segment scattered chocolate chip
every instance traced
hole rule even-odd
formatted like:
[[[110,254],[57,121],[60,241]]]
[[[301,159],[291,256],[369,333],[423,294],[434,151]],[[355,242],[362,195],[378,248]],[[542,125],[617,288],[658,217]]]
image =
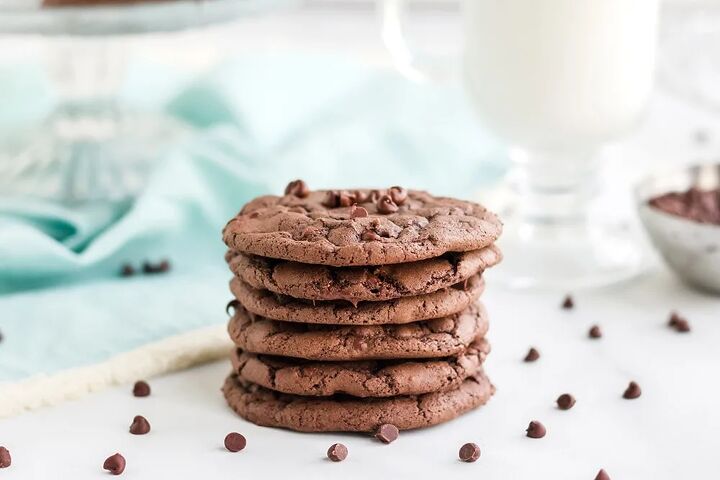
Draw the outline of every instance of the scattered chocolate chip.
[[[393,202],[392,198],[388,195],[382,195],[378,200],[376,206],[379,213],[384,214],[389,214],[394,213],[398,211],[398,206]]]
[[[368,216],[368,212],[365,208],[361,207],[356,206],[358,205],[353,205],[351,209],[351,217],[354,218],[363,218]]]
[[[292,195],[301,198],[307,197],[311,193],[306,183],[302,180],[299,179],[289,182],[284,191],[285,195]]]
[[[236,299],[232,299],[234,300],[229,301],[227,305],[226,306],[226,313],[229,315],[232,315],[239,309],[237,308],[241,306],[240,302]],[[233,313],[231,314],[230,312],[231,307],[233,311]]]
[[[134,275],[135,273],[135,268],[130,264],[125,264],[121,266],[120,275],[123,277],[129,277]]]
[[[556,401],[557,405],[560,410],[569,410],[575,405],[576,401],[574,397],[570,394],[565,393],[559,396]]]
[[[538,350],[536,348],[532,347],[531,347],[524,358],[524,362],[534,362],[540,358],[540,354]]]
[[[327,452],[327,457],[334,462],[339,462],[345,460],[348,454],[348,450],[347,447],[339,443],[337,443],[330,446]]]
[[[158,263],[154,264],[147,261],[143,263],[143,273],[148,274],[156,274],[165,273],[170,270],[170,264],[167,259],[163,259]]]
[[[546,429],[543,424],[537,421],[531,421],[526,431],[526,437],[537,439],[542,438],[546,435]]]
[[[367,230],[362,233],[361,238],[364,241],[379,241],[383,238],[375,232],[371,230]]]
[[[683,317],[676,312],[672,312],[670,318],[668,322],[668,326],[673,329],[681,333],[686,333],[690,331],[690,325],[688,321]]]
[[[151,428],[149,423],[145,417],[139,415],[135,416],[131,425],[129,429],[130,433],[136,435],[143,435],[149,433]]]
[[[231,452],[238,452],[242,450],[246,447],[247,442],[245,437],[239,433],[235,432],[232,432],[227,434],[224,440],[224,445],[227,450]]]
[[[562,306],[563,309],[569,310],[574,308],[574,301],[572,296],[568,294],[565,298],[561,306]]]
[[[623,394],[623,398],[628,399],[635,399],[641,396],[641,389],[639,385],[635,382],[631,381],[626,389]]]
[[[466,462],[474,462],[479,459],[481,453],[480,449],[478,445],[474,443],[466,443],[460,448],[459,453],[459,457],[461,461]]]
[[[340,193],[337,191],[327,191],[323,200],[322,205],[328,208],[336,208],[339,206],[340,198]]]
[[[408,196],[408,193],[406,189],[398,186],[392,186],[388,191],[388,193],[395,204],[399,206],[404,204]]]
[[[120,454],[116,453],[105,460],[103,464],[103,469],[108,471],[114,475],[118,475],[122,474],[124,470],[126,465],[126,461],[124,457]]]
[[[392,443],[394,441],[399,437],[399,430],[395,425],[391,424],[383,424],[376,430],[375,437],[382,442],[386,444]]]
[[[604,469],[600,469],[598,473],[595,478],[595,480],[610,480],[610,478],[606,471]]]
[[[7,468],[11,466],[12,461],[11,456],[9,451],[6,447],[2,446],[0,446],[0,468]]]
[[[149,385],[146,381],[140,380],[135,383],[133,389],[133,395],[136,397],[146,397],[150,395],[151,389]]]
[[[598,339],[602,337],[602,332],[599,326],[598,325],[594,325],[589,329],[588,336],[593,339]]]

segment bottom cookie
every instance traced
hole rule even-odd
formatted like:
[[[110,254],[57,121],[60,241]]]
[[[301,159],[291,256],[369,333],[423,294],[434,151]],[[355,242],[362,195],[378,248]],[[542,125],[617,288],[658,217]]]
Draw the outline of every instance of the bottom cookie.
[[[448,421],[486,403],[494,392],[494,388],[481,370],[475,375],[468,378],[457,389],[445,392],[436,392],[419,395],[361,399],[347,396],[319,397],[304,397],[278,393],[248,382],[234,374],[227,378],[222,389],[229,406],[243,418],[261,426],[279,427],[304,432],[372,432],[382,424],[391,423],[401,430],[427,427]]]
[[[235,350],[231,357],[234,369],[243,379],[269,389],[290,394],[308,396],[329,396],[337,394],[345,394],[357,397],[385,397],[401,395],[415,395],[458,388],[464,380],[477,372],[490,350],[488,342],[479,337],[466,350],[457,356],[438,359],[409,360],[377,360],[346,362],[322,362],[256,354]]]

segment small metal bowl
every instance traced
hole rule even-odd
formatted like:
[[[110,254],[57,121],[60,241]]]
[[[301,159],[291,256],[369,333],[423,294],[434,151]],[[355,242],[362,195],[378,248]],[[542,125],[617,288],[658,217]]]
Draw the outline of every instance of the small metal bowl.
[[[653,175],[641,182],[636,188],[635,193],[641,220],[654,245],[658,248],[668,265],[679,277],[692,286],[707,291],[720,294],[720,225],[704,224],[673,215],[652,207],[647,203],[651,198],[673,191],[685,191],[694,186],[706,190],[720,188],[720,164],[694,166],[668,173]]]

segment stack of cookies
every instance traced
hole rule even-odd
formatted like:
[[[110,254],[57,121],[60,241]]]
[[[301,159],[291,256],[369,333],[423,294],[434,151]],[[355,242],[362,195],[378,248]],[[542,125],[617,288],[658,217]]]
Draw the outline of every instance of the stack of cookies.
[[[402,431],[445,422],[485,403],[495,390],[481,368],[490,346],[484,338],[488,328],[487,312],[478,300],[484,288],[483,271],[502,260],[495,243],[501,231],[501,223],[496,216],[478,204],[395,187],[386,190],[310,191],[302,180],[289,183],[284,196],[263,196],[248,203],[226,226],[222,235],[229,249],[225,258],[235,276],[231,282],[233,315],[227,329],[237,349],[233,353],[233,371],[222,388],[228,403],[242,417],[257,424],[306,431],[373,431],[382,424],[393,424]]]

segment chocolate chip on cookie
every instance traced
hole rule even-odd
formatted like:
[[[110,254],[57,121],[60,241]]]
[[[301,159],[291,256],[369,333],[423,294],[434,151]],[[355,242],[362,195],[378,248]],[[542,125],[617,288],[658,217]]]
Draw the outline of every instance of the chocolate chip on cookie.
[[[461,461],[471,463],[469,462],[474,462],[479,459],[481,453],[480,449],[478,445],[474,443],[466,443],[460,448],[459,453],[459,457]]]
[[[310,194],[310,190],[307,185],[303,180],[298,179],[290,182],[286,187],[284,191],[285,195],[292,195],[301,198],[306,198]]]
[[[331,461],[336,462],[340,462],[346,459],[348,455],[348,450],[346,446],[340,443],[332,444],[327,451],[327,456]]]
[[[393,200],[391,196],[386,194],[386,195],[381,196],[378,200],[376,204],[377,211],[381,214],[391,214],[397,212],[399,208],[397,204]]]
[[[245,437],[241,434],[236,432],[232,432],[227,434],[224,440],[224,445],[227,450],[231,452],[238,452],[242,450],[246,447],[247,442]]]
[[[391,424],[382,424],[377,430],[375,434],[375,438],[386,444],[392,443],[394,441],[399,437],[399,430],[395,425]]]
[[[353,205],[351,209],[351,217],[354,218],[364,218],[368,216],[368,212],[365,208],[357,206],[358,205]]]
[[[103,469],[106,470],[113,475],[118,475],[122,474],[126,466],[126,460],[120,453],[116,453],[105,460],[103,464]]]
[[[388,193],[394,203],[399,206],[403,205],[408,197],[408,193],[406,189],[399,186],[392,186],[388,191]]]
[[[526,431],[526,436],[530,438],[536,439],[543,438],[546,434],[546,430],[545,426],[541,423],[537,421],[531,421]]]

